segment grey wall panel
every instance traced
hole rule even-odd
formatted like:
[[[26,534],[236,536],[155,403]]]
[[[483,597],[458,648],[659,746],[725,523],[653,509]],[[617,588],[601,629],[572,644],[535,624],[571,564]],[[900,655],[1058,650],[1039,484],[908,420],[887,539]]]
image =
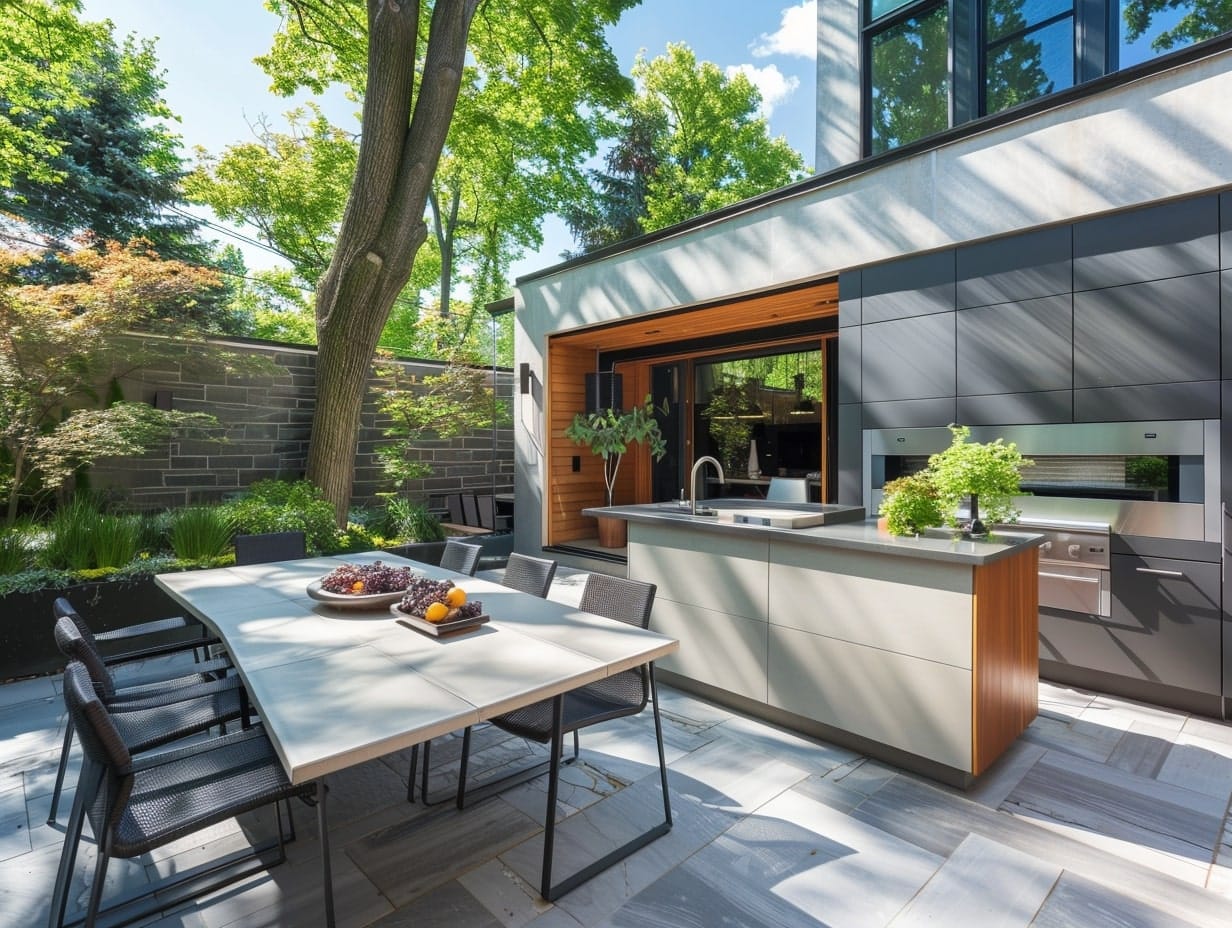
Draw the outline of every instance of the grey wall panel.
[[[1217,197],[1210,196],[1159,205],[1079,223],[1074,226],[1074,288],[1083,290],[1194,274],[1219,269],[1219,222]]]
[[[839,406],[838,419],[838,464],[837,501],[849,505],[862,505],[862,423],[861,406],[857,404],[848,404]]]
[[[946,426],[957,421],[955,398],[942,398],[871,403],[864,403],[862,409],[862,425],[864,429],[885,428],[904,428]]]
[[[862,365],[861,385],[863,401],[868,402],[947,396],[954,396],[956,391],[955,356],[955,313],[951,312],[863,326],[861,351]]]
[[[1074,388],[1216,380],[1220,378],[1219,273],[1212,273],[1074,294]]]
[[[1232,268],[1232,193],[1222,193],[1219,198],[1220,226],[1221,233],[1220,238],[1220,268]]]
[[[1073,238],[1072,226],[1067,225],[963,247],[957,250],[957,307],[961,308],[1030,299],[1070,292],[1073,284],[1072,259]]]
[[[1222,500],[1230,505],[1228,510],[1232,511],[1232,380],[1226,380],[1221,383],[1222,419],[1220,433],[1221,463],[1221,486]],[[1232,536],[1227,539],[1230,550],[1232,550]],[[1230,694],[1232,696],[1232,678],[1229,678]],[[1227,603],[1232,611],[1232,598]]]
[[[862,327],[854,326],[842,330],[838,340],[838,358],[839,404],[858,403],[861,399],[861,357]]]
[[[861,321],[862,271],[856,270],[841,273],[838,278],[839,302],[839,327],[845,327],[859,325]]]
[[[866,324],[907,317],[952,311],[955,307],[955,252],[949,251],[917,256],[863,269],[862,292],[862,321]]]
[[[957,363],[957,391],[959,395],[996,394],[1042,391],[1067,390],[1073,386],[1072,328],[1073,324],[1072,295],[1068,294],[963,311],[956,313]]]
[[[960,396],[957,400],[957,422],[969,425],[1031,424],[1064,423],[1073,422],[1073,390],[1061,390],[1029,393],[971,396]]]
[[[1220,301],[1221,335],[1221,360],[1222,376],[1226,378],[1232,377],[1232,270],[1221,271]]]
[[[1220,408],[1220,381],[1208,381],[1177,384],[1162,384],[1074,390],[1075,421],[1137,421],[1157,419],[1202,419],[1218,417]]]

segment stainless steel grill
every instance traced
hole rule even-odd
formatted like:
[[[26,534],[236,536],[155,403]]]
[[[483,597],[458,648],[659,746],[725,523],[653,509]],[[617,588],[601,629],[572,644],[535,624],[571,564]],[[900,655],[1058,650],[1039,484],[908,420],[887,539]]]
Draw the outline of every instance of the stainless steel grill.
[[[1110,523],[1050,521],[1023,519],[1014,526],[1044,535],[1045,539],[1039,550],[1039,601],[1041,607],[1105,616],[1109,616],[1111,608],[1110,577]]]

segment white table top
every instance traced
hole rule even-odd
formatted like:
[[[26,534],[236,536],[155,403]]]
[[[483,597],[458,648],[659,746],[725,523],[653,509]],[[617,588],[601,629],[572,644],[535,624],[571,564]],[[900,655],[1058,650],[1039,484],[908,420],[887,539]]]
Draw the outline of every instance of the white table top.
[[[380,552],[159,575],[155,580],[170,596],[214,631],[226,644],[292,782],[297,784],[396,751],[667,655],[678,648],[677,640],[480,580]],[[309,598],[305,588],[340,564],[375,561],[410,566],[431,578],[451,578],[473,599],[479,599],[492,621],[466,633],[436,638],[401,625],[386,607],[373,612],[340,610]]]

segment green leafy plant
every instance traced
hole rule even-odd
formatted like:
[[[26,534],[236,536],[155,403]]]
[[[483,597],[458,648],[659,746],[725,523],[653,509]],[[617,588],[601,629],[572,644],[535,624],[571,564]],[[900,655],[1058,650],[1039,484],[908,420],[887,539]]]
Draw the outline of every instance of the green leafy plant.
[[[53,569],[70,570],[84,570],[94,566],[94,551],[92,538],[103,518],[93,501],[85,496],[79,496],[72,501],[56,510],[47,525],[48,537],[39,559],[42,565]]]
[[[607,505],[613,505],[614,486],[622,458],[631,443],[644,443],[655,460],[661,459],[666,452],[666,444],[655,415],[656,409],[648,393],[643,404],[619,413],[610,408],[590,414],[577,413],[563,434],[577,445],[589,447],[592,452],[603,458]],[[665,399],[662,409],[665,415],[669,410]]]
[[[1157,488],[1166,487],[1168,482],[1168,464],[1166,458],[1157,456],[1139,456],[1126,459],[1125,466],[1125,472],[1126,480],[1131,486],[1149,488]]]
[[[91,540],[92,567],[107,569],[121,568],[135,559],[140,549],[140,518],[132,515],[113,515],[105,514],[100,517],[93,530]]]
[[[952,443],[947,449],[929,457],[928,472],[939,493],[946,520],[951,524],[957,524],[957,511],[965,496],[978,496],[980,516],[990,522],[1014,522],[1020,513],[1014,508],[1012,498],[1020,493],[1021,469],[1035,463],[1022,456],[1014,443],[1006,443],[1000,437],[991,443],[970,442],[970,427],[951,425]]]
[[[339,534],[333,505],[324,499],[322,492],[308,480],[293,481],[263,480],[253,483],[243,497],[220,506],[234,522],[236,533],[255,534],[285,531],[302,531],[305,535],[306,545],[310,554],[328,553],[337,550]]]
[[[749,445],[753,432],[753,421],[747,416],[756,403],[751,380],[724,373],[721,377],[701,415],[708,420],[708,432],[714,440],[719,457],[726,469],[734,474],[743,471],[743,462],[747,460]]]
[[[940,493],[931,475],[927,470],[916,474],[898,478],[885,484],[879,514],[886,517],[886,528],[892,535],[915,535],[929,527],[942,524],[945,520]]]
[[[15,530],[0,532],[0,575],[17,573],[30,567],[31,554],[28,541],[24,533]]]
[[[191,560],[221,556],[230,544],[235,531],[235,523],[228,511],[220,506],[199,506],[180,509],[171,514],[167,537],[177,558]]]

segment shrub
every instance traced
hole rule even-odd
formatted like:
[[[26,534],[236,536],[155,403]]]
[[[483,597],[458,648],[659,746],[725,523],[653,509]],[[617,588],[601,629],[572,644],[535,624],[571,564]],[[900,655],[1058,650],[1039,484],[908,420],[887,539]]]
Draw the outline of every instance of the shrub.
[[[99,568],[121,568],[135,559],[140,549],[140,517],[129,515],[101,515],[93,529],[90,548],[92,563],[87,566]]]
[[[223,554],[231,542],[235,529],[235,522],[226,509],[220,506],[199,506],[180,509],[170,514],[167,536],[176,558],[187,560],[197,560],[217,557]]]
[[[444,531],[438,518],[422,505],[414,503],[405,498],[394,496],[387,501],[383,518],[379,524],[381,533],[387,537],[395,537],[407,543],[439,541],[445,539]]]
[[[879,514],[886,517],[886,528],[892,535],[914,535],[931,526],[939,525],[945,520],[941,496],[928,471],[894,479],[885,484]]]
[[[28,542],[24,534],[20,531],[10,530],[0,534],[0,575],[13,574],[23,571],[30,566],[31,554]]]
[[[244,497],[220,506],[233,521],[236,534],[259,534],[283,531],[303,531],[309,554],[328,553],[338,549],[338,533],[333,506],[313,484],[306,480],[291,482],[272,480],[262,480],[251,485]]]
[[[41,565],[52,569],[73,570],[84,570],[94,566],[93,536],[103,517],[91,499],[82,496],[56,510],[47,525],[48,538],[40,557]]]

